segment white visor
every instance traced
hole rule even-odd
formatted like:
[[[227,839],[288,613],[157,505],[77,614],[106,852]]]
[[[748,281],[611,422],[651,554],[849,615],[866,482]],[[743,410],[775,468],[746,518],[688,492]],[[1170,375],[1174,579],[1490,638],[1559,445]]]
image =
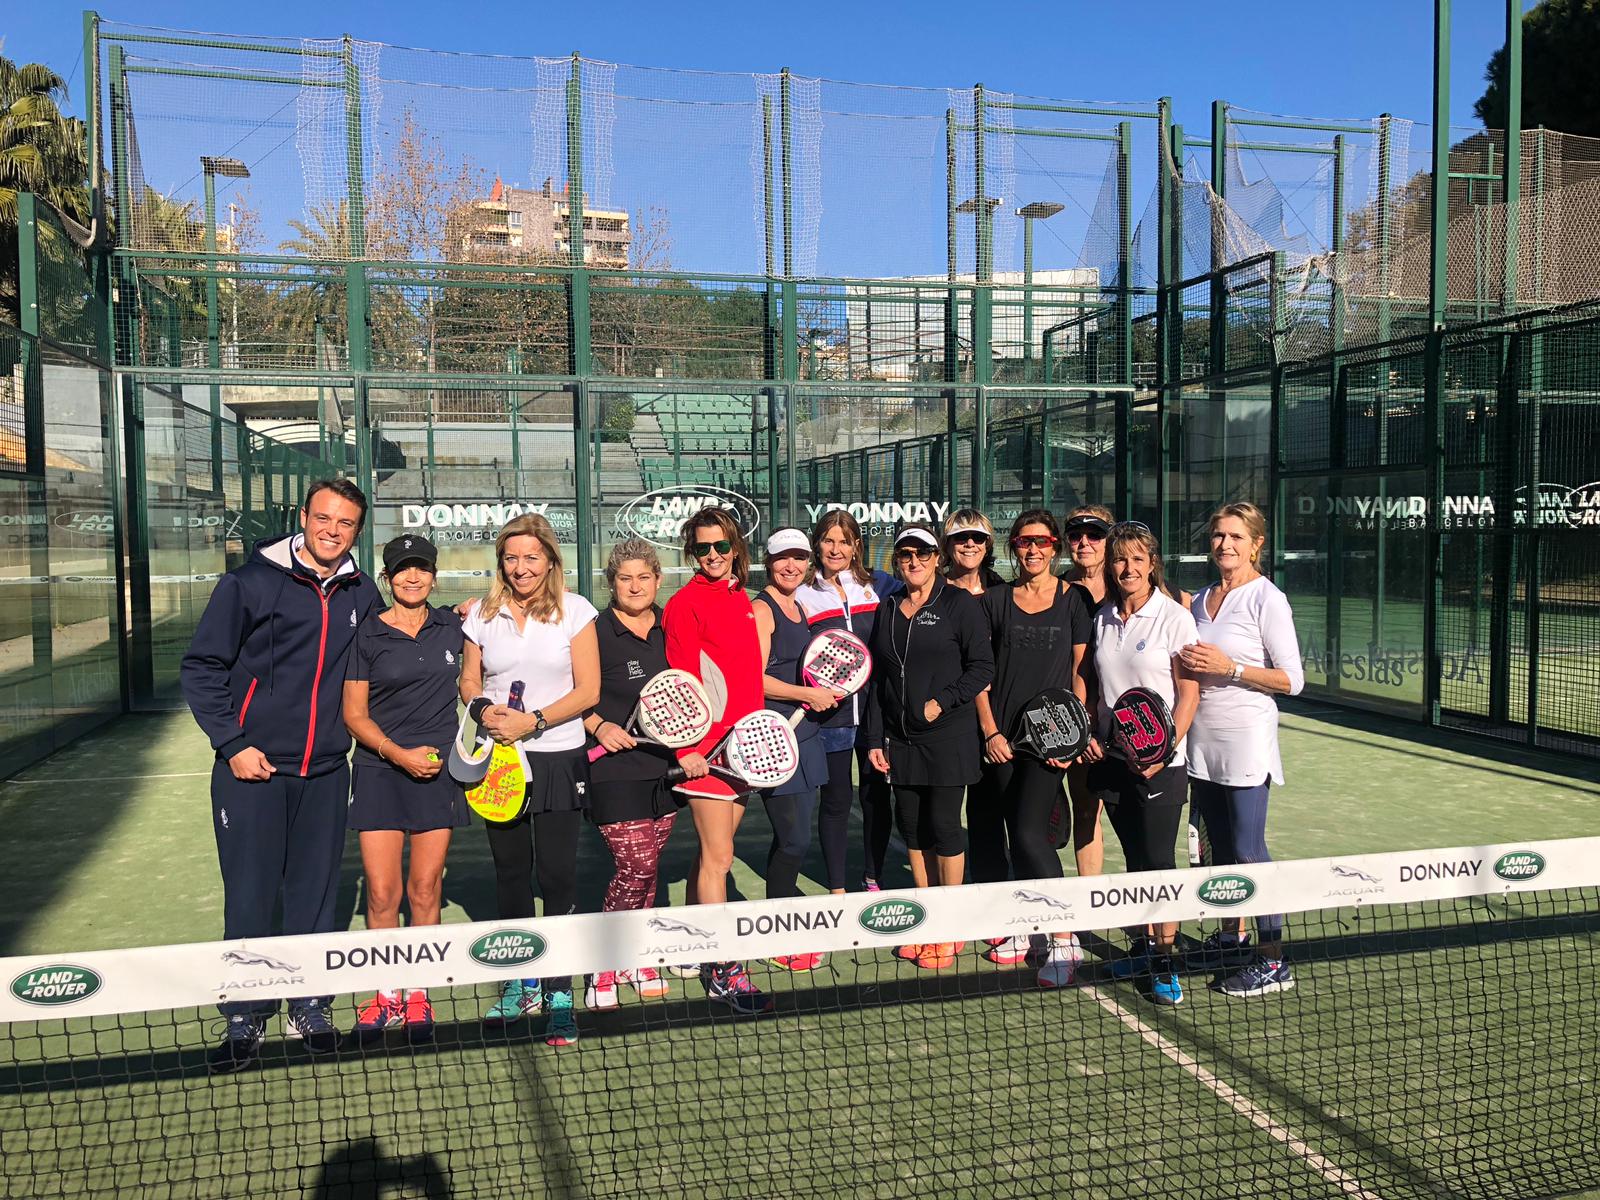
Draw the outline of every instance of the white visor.
[[[901,531],[896,537],[894,545],[897,549],[902,545],[912,542],[916,542],[938,551],[939,544],[933,534],[927,530],[919,527],[911,527]]]
[[[793,528],[784,528],[776,531],[768,538],[765,548],[766,554],[769,558],[796,551],[803,552],[809,557],[813,551],[806,534],[801,530]]]

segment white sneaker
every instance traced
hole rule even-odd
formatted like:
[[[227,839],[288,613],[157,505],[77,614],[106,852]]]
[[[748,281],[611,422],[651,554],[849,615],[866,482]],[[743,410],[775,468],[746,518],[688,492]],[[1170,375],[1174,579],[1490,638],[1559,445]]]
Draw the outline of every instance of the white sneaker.
[[[616,974],[616,982],[631,985],[640,998],[649,999],[661,998],[669,994],[670,986],[653,967],[645,966],[637,968],[620,970]]]
[[[1071,935],[1069,940],[1052,939],[1046,958],[1038,973],[1038,986],[1048,988],[1068,987],[1073,983],[1077,965],[1083,959],[1083,952],[1076,936]]]
[[[668,972],[681,978],[690,979],[697,979],[701,977],[701,964],[694,963],[668,965],[664,969]]]
[[[1006,938],[991,945],[983,951],[983,957],[993,963],[1000,965],[1015,965],[1024,961],[1029,950],[1029,935],[1023,934]]]
[[[615,1009],[620,1005],[616,985],[616,973],[607,971],[591,975],[585,991],[585,1006],[591,1010]]]

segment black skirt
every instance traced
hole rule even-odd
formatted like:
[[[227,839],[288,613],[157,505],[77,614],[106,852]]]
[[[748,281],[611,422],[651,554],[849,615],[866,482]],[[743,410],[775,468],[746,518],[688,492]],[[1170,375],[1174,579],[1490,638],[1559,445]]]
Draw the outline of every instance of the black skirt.
[[[524,744],[529,779],[525,812],[531,815],[546,812],[585,810],[589,808],[589,764],[586,750],[582,747],[572,750],[532,752]]]
[[[885,751],[890,764],[889,778],[891,782],[912,786],[961,786],[976,783],[980,779],[982,762],[979,744],[968,728],[959,728],[944,735],[921,741],[904,741],[890,734],[885,737]]]
[[[591,782],[589,788],[590,818],[597,826],[637,820],[653,820],[676,812],[679,807],[671,787],[662,776],[652,779],[619,779]]]
[[[357,762],[354,767],[347,827],[359,831],[400,830],[410,832],[421,832],[469,825],[469,813],[463,789],[444,769],[431,780],[419,780],[393,765],[374,766]]]

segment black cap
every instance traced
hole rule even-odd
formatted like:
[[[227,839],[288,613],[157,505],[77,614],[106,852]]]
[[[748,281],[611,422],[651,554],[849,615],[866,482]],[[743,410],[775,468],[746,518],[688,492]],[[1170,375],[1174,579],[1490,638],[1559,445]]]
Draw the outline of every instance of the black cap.
[[[392,576],[405,564],[416,562],[431,570],[436,570],[437,560],[437,549],[429,539],[418,534],[406,534],[391,540],[383,547],[382,556],[385,571]]]

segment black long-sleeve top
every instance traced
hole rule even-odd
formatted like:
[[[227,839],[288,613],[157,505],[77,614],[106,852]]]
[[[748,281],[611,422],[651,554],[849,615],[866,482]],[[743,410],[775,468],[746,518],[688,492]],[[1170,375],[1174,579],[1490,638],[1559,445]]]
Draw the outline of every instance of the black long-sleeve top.
[[[873,656],[873,672],[862,742],[868,748],[883,748],[886,735],[918,746],[949,738],[974,739],[978,725],[973,700],[994,677],[994,661],[987,622],[977,599],[963,589],[950,585],[938,578],[929,599],[909,620],[898,610],[903,594],[882,599],[876,616],[870,646]],[[938,701],[942,713],[931,724],[923,719],[924,707],[929,698]]]

